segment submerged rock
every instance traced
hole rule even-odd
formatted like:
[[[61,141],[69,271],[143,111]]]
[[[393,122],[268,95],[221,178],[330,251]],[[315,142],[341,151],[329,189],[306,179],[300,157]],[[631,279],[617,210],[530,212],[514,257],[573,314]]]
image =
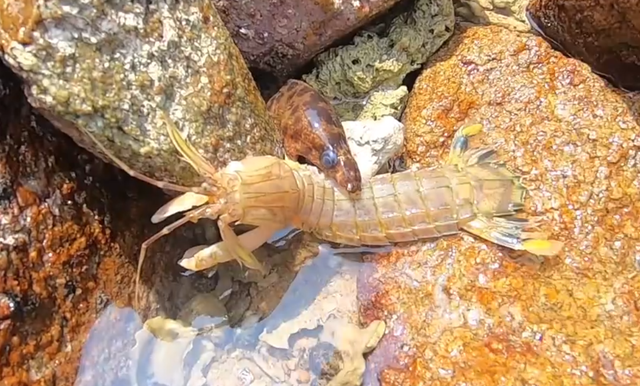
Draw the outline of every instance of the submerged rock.
[[[235,328],[212,324],[196,327],[186,322],[160,317],[147,320],[142,329],[135,333],[135,345],[127,355],[133,367],[119,375],[123,378],[129,378],[133,384],[140,381],[165,384],[221,384],[228,386],[256,385],[263,386],[278,384],[297,385],[360,386],[365,366],[364,355],[372,350],[385,332],[385,323],[377,320],[362,328],[357,320],[356,285],[355,277],[362,264],[345,260],[329,248],[320,247],[319,256],[302,267],[289,290],[266,287],[277,283],[257,283],[256,292],[265,293],[261,296],[252,296],[252,305],[258,313],[268,317],[249,326],[242,325]],[[281,296],[287,292],[274,310],[265,310],[270,305],[256,304]],[[292,278],[280,271],[279,281],[289,285]],[[219,272],[223,273],[227,267],[221,267]],[[296,261],[283,262],[288,266]],[[236,305],[227,303],[230,309]],[[305,254],[311,251],[301,250]]]
[[[136,171],[158,180],[196,186],[203,179],[185,162],[177,162],[177,155],[167,135],[159,112],[165,109],[197,150],[217,168],[250,154],[282,155],[280,134],[268,118],[265,104],[241,55],[212,4],[206,1],[78,2],[69,3],[56,0],[34,4],[25,0],[12,0],[0,13],[0,57],[26,81],[25,90],[31,103],[80,145],[99,154],[89,134]]]
[[[453,132],[464,123],[480,122],[487,131],[476,138],[479,145],[495,145],[507,166],[524,175],[530,194],[525,203],[524,217],[542,217],[542,230],[566,244],[559,255],[539,261],[466,234],[416,244],[390,253],[367,256],[376,267],[359,278],[360,310],[364,323],[379,319],[386,321],[389,330],[369,359],[369,371],[364,384],[400,385],[437,383],[441,385],[550,384],[604,384],[635,385],[640,383],[640,359],[633,348],[640,339],[639,283],[640,229],[636,226],[640,213],[640,95],[620,93],[590,71],[588,66],[552,50],[542,38],[497,27],[463,28],[427,65],[413,89],[403,119],[406,129],[405,152],[407,163],[428,166],[442,164],[447,157]]]
[[[369,0],[340,2],[307,0],[293,0],[273,2],[240,2],[215,0],[214,4],[250,67],[271,73],[282,79],[290,76],[322,50],[393,6],[399,0]]]
[[[569,55],[583,61],[593,67],[595,71],[613,81],[614,84],[629,90],[640,91],[640,0],[593,0],[583,1],[561,0],[532,0],[527,7],[527,17],[534,28]]]

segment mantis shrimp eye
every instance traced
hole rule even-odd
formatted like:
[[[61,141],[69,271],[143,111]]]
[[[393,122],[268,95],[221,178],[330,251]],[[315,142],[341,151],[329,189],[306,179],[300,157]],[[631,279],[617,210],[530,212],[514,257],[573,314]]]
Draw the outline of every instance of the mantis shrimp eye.
[[[330,169],[336,166],[338,162],[338,157],[335,151],[333,150],[326,150],[322,153],[321,158],[321,160],[320,160],[324,168]]]

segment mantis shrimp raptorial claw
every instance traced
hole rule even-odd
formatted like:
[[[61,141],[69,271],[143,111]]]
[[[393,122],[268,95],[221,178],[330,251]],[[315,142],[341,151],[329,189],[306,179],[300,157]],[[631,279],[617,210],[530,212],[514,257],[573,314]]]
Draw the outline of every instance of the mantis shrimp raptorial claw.
[[[222,239],[227,245],[227,249],[231,256],[243,264],[251,268],[256,269],[265,274],[265,269],[255,256],[242,245],[238,237],[230,226],[230,224],[238,220],[238,216],[233,217],[230,213],[234,204],[228,205],[222,197],[215,211],[211,211],[207,217],[214,218],[218,217],[218,224]],[[168,134],[177,151],[201,174],[207,176],[220,187],[227,188],[224,176],[218,172],[187,142],[182,137],[177,128],[171,121],[167,115],[164,113]],[[183,200],[189,203],[198,202],[205,200],[198,195],[189,192],[182,195],[194,198]],[[163,206],[154,216],[154,218],[162,218],[165,212],[161,212],[165,207]],[[172,200],[178,203],[184,202],[179,198]],[[238,165],[229,165],[228,169],[231,170]],[[172,211],[168,210],[165,214],[170,215]],[[208,202],[212,197],[206,197]],[[179,205],[174,209],[181,209]]]
[[[186,251],[179,263],[184,268],[194,271],[200,271],[233,259],[228,247],[228,243],[222,241],[209,246],[201,246],[192,248]],[[238,237],[240,243],[247,251],[254,251],[269,240],[276,231],[280,230],[264,226],[260,226],[243,234]],[[258,268],[249,266],[249,268],[258,269]]]

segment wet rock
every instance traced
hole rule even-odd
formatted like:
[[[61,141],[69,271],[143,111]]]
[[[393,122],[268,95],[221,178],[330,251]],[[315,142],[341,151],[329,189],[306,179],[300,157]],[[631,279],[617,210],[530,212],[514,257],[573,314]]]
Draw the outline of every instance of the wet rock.
[[[316,376],[317,379],[313,381],[313,386],[319,386],[321,381],[323,385],[327,384],[326,379],[331,379],[339,372],[343,358],[340,352],[331,343],[323,342],[310,349],[308,354],[309,364],[309,371]]]
[[[215,0],[214,4],[250,67],[271,73],[283,79],[288,77],[322,50],[390,8],[400,0],[369,0],[338,2],[326,1],[299,1],[293,0],[273,2],[234,2]]]
[[[110,303],[101,312],[91,327],[82,342],[81,355],[75,378],[71,384],[78,386],[109,385],[122,382],[123,374],[130,370],[132,365],[128,356],[122,354],[130,352],[135,345],[135,333],[141,328],[142,323],[138,314],[133,308],[120,306]],[[61,382],[56,385],[66,385],[67,383]]]
[[[333,317],[325,323],[321,336],[322,341],[329,342],[338,350],[340,361],[332,366],[338,372],[330,380],[326,386],[358,386],[362,384],[366,363],[363,356],[375,348],[384,334],[387,325],[382,321],[378,320],[373,321],[370,325],[362,329],[352,324],[348,324]]]
[[[532,0],[527,8],[528,18],[533,27],[570,56],[589,64],[595,71],[609,79],[616,85],[629,90],[640,90],[640,0],[599,0],[581,1],[559,0]]]
[[[209,293],[200,293],[186,303],[177,318],[186,324],[195,328],[201,328],[205,326],[218,326],[226,323],[227,315],[227,311],[224,305],[220,300],[218,294],[213,291]]]
[[[387,161],[398,154],[402,148],[404,139],[404,126],[392,117],[386,116],[379,120],[348,121],[342,122],[348,139],[350,148],[359,166],[363,181],[366,181],[383,169],[387,165]]]
[[[146,382],[193,384],[221,384],[230,386],[286,384],[290,385],[311,384],[335,386],[342,385],[360,385],[365,366],[363,355],[372,350],[385,332],[385,323],[377,320],[361,329],[357,320],[356,275],[362,264],[346,260],[336,254],[337,251],[323,247],[318,257],[302,268],[284,298],[268,317],[248,327],[216,327],[212,325],[195,328],[182,321],[159,317],[147,320],[142,329],[135,333],[135,345],[128,355],[133,365],[120,377],[134,379],[144,377]],[[260,288],[278,298],[277,288]]]
[[[84,152],[77,152],[72,142],[59,133],[50,133],[51,127],[35,116],[27,105],[17,82],[6,67],[0,65],[0,184],[1,188],[0,215],[2,219],[0,253],[2,264],[0,275],[0,347],[1,377],[4,385],[50,384],[54,378],[72,383],[83,336],[102,306],[99,298],[108,294],[114,302],[127,301],[127,289],[114,287],[99,276],[124,283],[132,272],[122,259],[123,250],[115,243],[103,222],[105,218],[104,200],[111,195],[104,190],[104,179],[93,180],[91,173],[100,174],[101,166]],[[113,170],[103,171],[105,177],[114,178]]]
[[[530,0],[454,0],[454,3],[456,16],[459,16],[465,20],[476,24],[485,25],[493,24],[520,31],[529,31],[530,27],[527,21],[525,13],[526,7]]]
[[[81,149],[70,139],[33,111],[28,104],[17,79],[4,65],[0,65],[0,272],[0,356],[0,377],[4,386],[73,384],[84,342],[98,316],[108,307],[124,307],[130,304],[137,257],[140,243],[159,227],[150,227],[148,218],[168,198],[158,190],[132,178]],[[151,249],[157,270],[144,269],[143,283],[154,277],[160,299],[155,308],[169,312],[166,299],[179,298],[174,291],[157,283],[179,282],[185,297],[190,295],[186,291],[193,279],[177,278],[176,255],[167,252],[193,241],[176,237],[182,232],[177,232],[175,237],[165,239]],[[125,364],[109,355],[127,348],[116,336],[123,329],[118,318],[108,322],[99,339],[103,349],[87,359],[88,368],[97,361],[104,365],[101,371],[107,372]]]
[[[203,180],[186,162],[176,162],[177,154],[167,136],[160,114],[161,109],[166,110],[196,148],[216,167],[221,167],[248,154],[282,154],[279,133],[267,117],[266,106],[238,50],[212,4],[202,0],[194,2],[133,2],[67,3],[55,0],[34,5],[29,1],[16,0],[11,2],[14,6],[4,8],[0,18],[0,41],[3,60],[27,82],[25,89],[32,104],[79,144],[99,154],[90,135],[136,171],[158,180],[175,182],[194,186]]]
[[[0,321],[4,321],[14,316],[18,308],[17,301],[9,295],[0,292]]]
[[[370,357],[365,385],[456,384],[492,385],[501,383],[550,384],[607,384],[634,385],[640,383],[640,358],[634,354],[634,343],[640,339],[640,284],[636,262],[640,253],[640,232],[636,226],[640,213],[638,197],[640,186],[640,95],[626,94],[613,89],[584,64],[555,52],[542,38],[497,27],[463,28],[429,63],[417,81],[402,119],[406,127],[405,151],[408,164],[441,165],[447,157],[453,132],[463,123],[480,122],[487,128],[474,145],[494,145],[509,168],[525,175],[530,194],[525,203],[524,217],[542,217],[542,230],[566,243],[562,252],[553,258],[525,263],[524,256],[466,234],[419,243],[389,253],[368,256],[374,267],[359,278],[360,311],[364,322],[380,319],[387,321],[388,332]]]
[[[312,330],[322,327],[331,314],[340,320],[353,323],[357,322],[356,283],[355,277],[360,264],[354,262],[344,261],[325,246],[321,246],[314,257],[292,281],[278,304],[267,319],[262,323],[265,327],[259,338],[263,342],[279,349],[289,349],[292,337],[301,331]],[[313,276],[308,274],[314,272]]]
[[[406,100],[407,90],[402,84],[404,77],[409,73],[419,68],[453,33],[454,15],[452,0],[417,0],[412,10],[393,19],[386,36],[369,31],[363,32],[354,37],[352,44],[331,49],[321,54],[314,60],[316,65],[312,72],[303,76],[304,80],[333,102],[342,120],[378,119],[386,115],[398,118]]]
[[[121,379],[129,379],[128,384],[139,384],[143,383],[172,385],[173,384],[186,384],[185,375],[181,370],[182,365],[190,351],[194,350],[195,346],[207,351],[201,353],[201,358],[209,361],[215,352],[215,348],[211,342],[198,339],[199,330],[185,325],[175,320],[161,317],[156,317],[146,321],[143,328],[135,333],[135,345],[123,356],[131,361],[132,367],[128,374],[124,373],[120,374]],[[196,360],[194,364],[193,358],[188,358],[194,367],[190,369],[196,376],[201,370],[201,364]],[[196,384],[206,384],[195,380]]]

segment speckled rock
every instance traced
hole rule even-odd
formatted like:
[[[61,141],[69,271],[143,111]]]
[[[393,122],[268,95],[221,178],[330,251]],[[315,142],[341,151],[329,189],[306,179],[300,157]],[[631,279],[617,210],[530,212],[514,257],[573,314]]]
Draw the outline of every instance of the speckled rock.
[[[316,67],[308,74],[304,75],[303,79],[332,101],[342,120],[380,119],[387,114],[398,119],[406,101],[407,89],[402,85],[405,75],[419,68],[453,33],[454,11],[452,0],[417,0],[411,10],[394,18],[385,37],[368,30],[355,36],[352,44],[331,49],[319,55],[315,60]]]
[[[492,24],[501,26],[519,31],[529,31],[530,27],[527,21],[525,13],[529,0],[454,0],[455,11],[456,15],[467,21],[477,24],[486,25]]]
[[[279,133],[267,117],[265,104],[239,52],[213,6],[205,0],[189,2],[66,2],[57,0],[35,3],[24,0],[14,0],[6,3],[0,16],[0,45],[4,61],[27,82],[25,88],[31,103],[78,143],[96,153],[90,134],[133,169],[155,179],[196,186],[202,179],[187,163],[178,161],[159,114],[160,109],[167,110],[191,143],[216,167],[224,167],[231,160],[238,160],[249,154],[281,154]]]
[[[593,0],[583,1],[561,0],[532,0],[527,7],[527,15],[532,26],[569,55],[590,64],[595,71],[610,79],[615,84],[628,90],[640,90],[640,0]]]
[[[289,77],[321,51],[335,42],[393,6],[398,0],[364,0],[338,1],[294,0],[262,2],[239,2],[215,0],[214,4],[250,67],[265,71],[283,79]]]
[[[487,131],[473,140],[472,146],[493,144],[509,167],[526,176],[525,185],[531,189],[523,210],[525,217],[542,216],[542,230],[566,243],[560,254],[540,261],[464,234],[417,244],[389,253],[366,257],[375,266],[359,278],[359,297],[363,322],[384,319],[389,330],[369,359],[369,372],[364,385],[374,385],[378,374],[382,385],[412,385],[421,384],[490,386],[498,384],[577,385],[611,384],[640,385],[640,358],[634,350],[640,342],[640,230],[636,225],[640,216],[640,124],[640,95],[625,94],[611,88],[584,64],[556,52],[540,37],[492,26],[463,29],[432,58],[416,82],[403,117],[406,128],[406,163],[428,166],[442,164],[447,157],[453,132],[464,123],[481,122]]]
[[[3,386],[74,385],[78,363],[86,337],[101,312],[108,306],[121,307],[130,304],[136,262],[140,243],[159,227],[150,227],[148,218],[168,198],[158,190],[132,178],[81,149],[44,119],[33,112],[27,102],[17,78],[4,65],[0,64],[0,350],[0,382]],[[159,282],[177,281],[186,288],[188,282],[178,276],[175,262],[178,256],[165,252],[173,247],[187,248],[194,240],[167,238],[153,248],[152,253],[157,271],[144,269],[143,283],[148,285],[150,276],[157,283],[160,302],[156,308],[164,309],[169,298],[180,300],[174,291]],[[99,355],[115,357],[127,348],[102,334],[100,339],[107,349],[100,351]],[[123,364],[119,357],[112,362],[99,360],[104,367],[99,370],[108,372]],[[116,320],[108,324],[111,338],[121,330]],[[166,273],[163,280],[155,280],[161,273]]]

